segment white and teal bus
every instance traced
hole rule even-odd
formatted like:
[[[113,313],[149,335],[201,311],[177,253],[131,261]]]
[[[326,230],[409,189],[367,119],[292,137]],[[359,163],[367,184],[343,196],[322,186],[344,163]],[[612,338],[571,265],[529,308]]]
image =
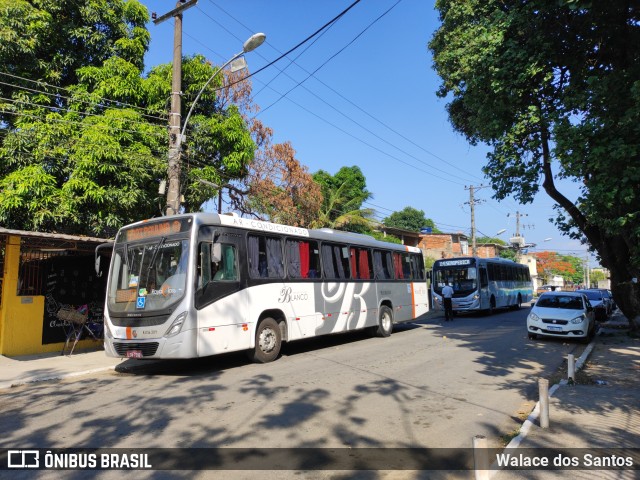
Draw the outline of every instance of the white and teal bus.
[[[389,336],[395,323],[411,321],[428,310],[428,295],[422,254],[418,248],[378,241],[369,236],[323,229],[313,230],[214,213],[196,213],[153,219],[122,227],[115,240],[109,272],[105,313],[105,350],[108,356],[128,358],[191,358],[247,350],[255,361],[268,362],[278,357],[283,342],[367,328],[379,336]]]
[[[431,288],[434,305],[443,308],[442,295],[442,288],[448,283],[452,286],[454,293],[452,304],[453,310],[461,312],[482,310],[491,313],[497,308],[519,308],[522,303],[530,302],[533,297],[533,286],[530,276],[529,268],[525,265],[501,258],[460,257],[456,258],[441,259],[434,262],[431,281]]]

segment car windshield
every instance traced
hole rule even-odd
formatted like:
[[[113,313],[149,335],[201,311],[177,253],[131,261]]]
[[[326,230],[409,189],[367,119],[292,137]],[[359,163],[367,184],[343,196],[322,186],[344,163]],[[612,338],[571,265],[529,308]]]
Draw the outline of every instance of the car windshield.
[[[115,249],[108,290],[108,306],[111,312],[123,313],[152,311],[164,309],[176,302],[184,295],[186,284],[187,262],[189,250],[189,244],[188,240],[168,239],[164,237],[143,243],[116,245]]]
[[[539,299],[536,305],[537,307],[550,308],[556,308],[576,310],[582,310],[584,307],[580,297],[565,295],[542,295]]]
[[[584,291],[581,293],[584,293],[590,301],[591,300],[602,301],[602,292],[598,291]]]

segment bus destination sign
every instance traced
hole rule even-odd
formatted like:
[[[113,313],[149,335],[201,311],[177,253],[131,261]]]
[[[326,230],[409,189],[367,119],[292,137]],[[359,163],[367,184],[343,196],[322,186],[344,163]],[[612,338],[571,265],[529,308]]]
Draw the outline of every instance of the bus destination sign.
[[[467,259],[445,260],[438,261],[438,265],[442,267],[447,266],[456,266],[471,265],[472,263],[472,259]]]
[[[189,230],[191,222],[191,219],[184,219],[176,220],[171,220],[149,223],[144,225],[131,228],[125,230],[121,233],[123,238],[119,240],[128,242],[140,240],[147,238],[167,236],[173,234]]]

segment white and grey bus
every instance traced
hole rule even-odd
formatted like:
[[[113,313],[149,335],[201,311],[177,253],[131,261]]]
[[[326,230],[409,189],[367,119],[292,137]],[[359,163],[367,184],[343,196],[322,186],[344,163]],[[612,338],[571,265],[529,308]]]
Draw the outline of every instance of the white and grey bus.
[[[109,272],[105,313],[105,350],[108,356],[131,358],[194,358],[247,349],[254,361],[268,362],[278,357],[282,342],[366,328],[380,336],[389,336],[395,323],[411,321],[428,310],[428,295],[422,254],[418,248],[378,241],[369,236],[323,229],[313,230],[226,215],[195,213],[143,221],[121,228],[115,240]]]
[[[447,283],[452,286],[454,293],[452,305],[454,311],[473,311],[482,310],[491,313],[497,308],[519,308],[521,304],[533,300],[533,286],[530,276],[529,268],[525,265],[501,258],[460,257],[456,258],[441,259],[434,262],[431,278],[431,288],[434,305],[443,308],[442,295],[442,289]]]

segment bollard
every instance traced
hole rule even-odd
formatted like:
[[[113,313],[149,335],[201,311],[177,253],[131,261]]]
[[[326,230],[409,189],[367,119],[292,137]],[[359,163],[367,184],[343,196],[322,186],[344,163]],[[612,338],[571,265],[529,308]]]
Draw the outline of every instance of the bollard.
[[[477,434],[473,439],[474,470],[475,474],[475,480],[489,480],[489,463],[486,437]]]
[[[539,379],[539,391],[540,413],[540,424],[541,428],[549,428],[549,396],[548,379]]]
[[[575,384],[575,359],[573,354],[568,354],[567,360],[568,362],[568,381],[571,385]]]

